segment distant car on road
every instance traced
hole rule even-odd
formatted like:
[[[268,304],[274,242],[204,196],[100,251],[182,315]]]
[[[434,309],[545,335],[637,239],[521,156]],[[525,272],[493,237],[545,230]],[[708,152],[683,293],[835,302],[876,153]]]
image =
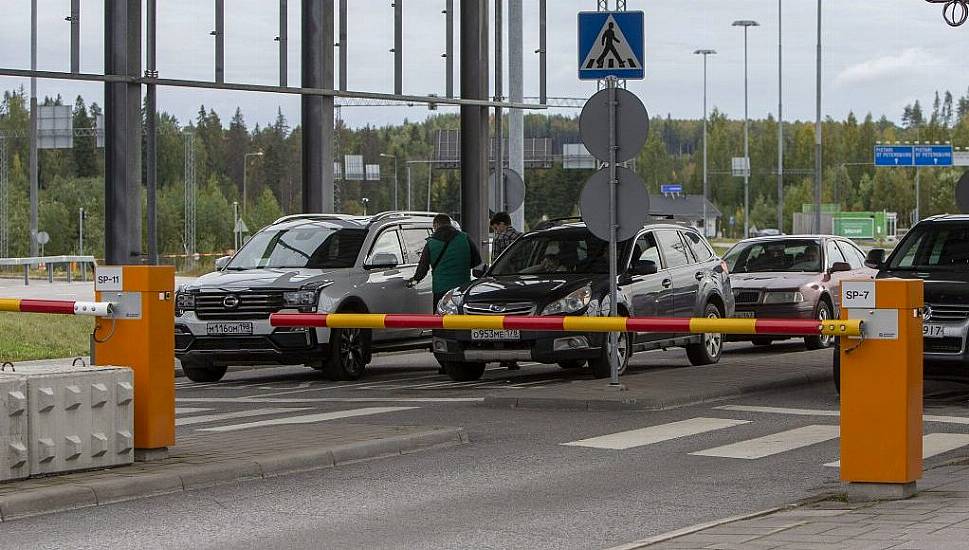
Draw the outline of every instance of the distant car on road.
[[[833,236],[808,235],[755,238],[742,241],[729,249],[724,258],[730,271],[731,284],[736,302],[736,316],[747,318],[768,318],[827,319],[837,317],[840,300],[840,281],[845,279],[874,278],[876,271],[865,266],[865,256],[855,244],[847,239]],[[809,349],[823,349],[831,346],[835,338],[827,336],[805,337],[805,343]],[[749,339],[756,345],[770,345],[775,338],[758,337]]]
[[[594,236],[582,223],[572,223],[528,233],[517,240],[477,280],[448,292],[437,307],[440,314],[482,315],[604,316],[609,314],[608,244]],[[621,244],[619,257],[619,315],[677,317],[731,317],[735,308],[725,265],[697,230],[674,225],[658,224],[645,226],[635,238]],[[606,334],[487,330],[453,331],[434,331],[433,352],[451,379],[462,381],[480,379],[488,362],[527,361],[555,364],[568,369],[590,366],[594,376],[602,378],[610,376]],[[619,338],[620,372],[624,372],[632,355],[637,351],[683,346],[693,365],[718,363],[722,350],[721,334],[621,334]]]
[[[410,289],[405,283],[414,275],[424,243],[431,233],[433,213],[388,212],[369,217],[322,214],[286,216],[255,234],[232,258],[220,258],[216,270],[179,289],[176,295],[175,328],[175,351],[189,380],[200,382],[218,381],[224,376],[228,365],[303,364],[322,371],[334,380],[360,379],[374,351],[429,348],[430,332],[415,329],[391,330],[272,328],[268,316],[277,312],[431,313],[433,307],[430,278]]]

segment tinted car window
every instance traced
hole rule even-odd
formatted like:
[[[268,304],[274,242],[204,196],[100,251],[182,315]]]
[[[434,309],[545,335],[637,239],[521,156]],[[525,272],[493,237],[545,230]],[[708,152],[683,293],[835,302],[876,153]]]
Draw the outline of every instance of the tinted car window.
[[[654,262],[658,268],[662,268],[662,264],[657,243],[653,233],[646,233],[638,239],[634,247],[632,257],[632,261],[646,260]]]
[[[690,264],[692,259],[677,231],[667,230],[656,231],[658,241],[669,268],[673,268]]]
[[[423,228],[409,228],[403,230],[401,233],[404,244],[406,254],[408,258],[408,263],[415,264],[419,262],[420,256],[423,249],[430,234],[430,230]]]
[[[839,241],[838,244],[852,269],[861,269],[864,267],[865,255],[857,248],[852,244],[845,241]]]
[[[498,259],[490,271],[491,275],[499,276],[508,275],[564,273],[587,274],[609,274],[608,243],[597,238],[585,229],[544,231],[524,236],[515,241]]]
[[[969,263],[969,223],[961,222],[939,222],[919,225],[909,233],[892,256],[889,264],[891,269],[931,269],[964,270]]]
[[[715,255],[699,234],[691,232],[684,232],[685,239],[692,251],[698,262],[704,262],[709,260]]]
[[[376,241],[371,250],[368,260],[372,259],[378,254],[392,254],[396,259],[398,264],[404,264],[403,254],[397,231],[392,230],[382,232]]]
[[[827,256],[827,267],[831,267],[835,263],[847,263],[846,259],[834,241],[828,241],[826,246]]]
[[[724,259],[731,273],[784,272],[808,272],[817,273],[821,272],[820,247],[818,241],[804,240],[770,240],[740,243],[728,251]]]
[[[243,246],[227,267],[228,270],[241,270],[267,268],[295,268],[328,269],[353,267],[367,234],[365,230],[330,228],[314,224],[308,224],[287,229],[267,229],[256,234]]]

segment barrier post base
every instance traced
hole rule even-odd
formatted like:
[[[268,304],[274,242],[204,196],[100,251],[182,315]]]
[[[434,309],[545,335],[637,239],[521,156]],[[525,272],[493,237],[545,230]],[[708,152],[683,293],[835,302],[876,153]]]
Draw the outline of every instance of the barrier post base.
[[[137,462],[150,462],[164,460],[170,457],[169,449],[166,446],[161,448],[147,449],[142,449],[138,448],[134,450],[134,460]]]
[[[881,501],[902,500],[907,499],[915,495],[917,491],[916,481],[905,483],[874,483],[854,482],[846,484],[846,489],[847,497],[849,502],[860,502]]]

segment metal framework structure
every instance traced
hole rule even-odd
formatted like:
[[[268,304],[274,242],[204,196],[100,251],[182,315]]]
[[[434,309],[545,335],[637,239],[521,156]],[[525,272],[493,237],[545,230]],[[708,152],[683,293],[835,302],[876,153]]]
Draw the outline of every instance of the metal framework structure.
[[[194,142],[194,134],[187,131],[184,135],[184,214],[183,248],[189,262],[192,262],[196,251],[197,201],[196,160]]]

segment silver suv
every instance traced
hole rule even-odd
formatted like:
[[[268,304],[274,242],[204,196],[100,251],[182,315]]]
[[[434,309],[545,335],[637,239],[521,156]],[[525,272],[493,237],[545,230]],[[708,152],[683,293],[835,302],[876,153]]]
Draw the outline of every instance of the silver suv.
[[[273,328],[269,322],[269,315],[277,312],[432,313],[432,293],[430,278],[411,289],[405,284],[414,274],[425,242],[432,232],[432,213],[388,212],[369,217],[337,215],[299,215],[284,217],[258,232],[232,257],[221,258],[215,263],[218,270],[180,288],[176,296],[175,328],[176,354],[188,379],[198,382],[213,382],[222,379],[229,365],[303,364],[325,372],[333,380],[353,380],[361,377],[374,351],[395,351],[430,347],[430,332],[408,329],[379,331],[338,329]]]

